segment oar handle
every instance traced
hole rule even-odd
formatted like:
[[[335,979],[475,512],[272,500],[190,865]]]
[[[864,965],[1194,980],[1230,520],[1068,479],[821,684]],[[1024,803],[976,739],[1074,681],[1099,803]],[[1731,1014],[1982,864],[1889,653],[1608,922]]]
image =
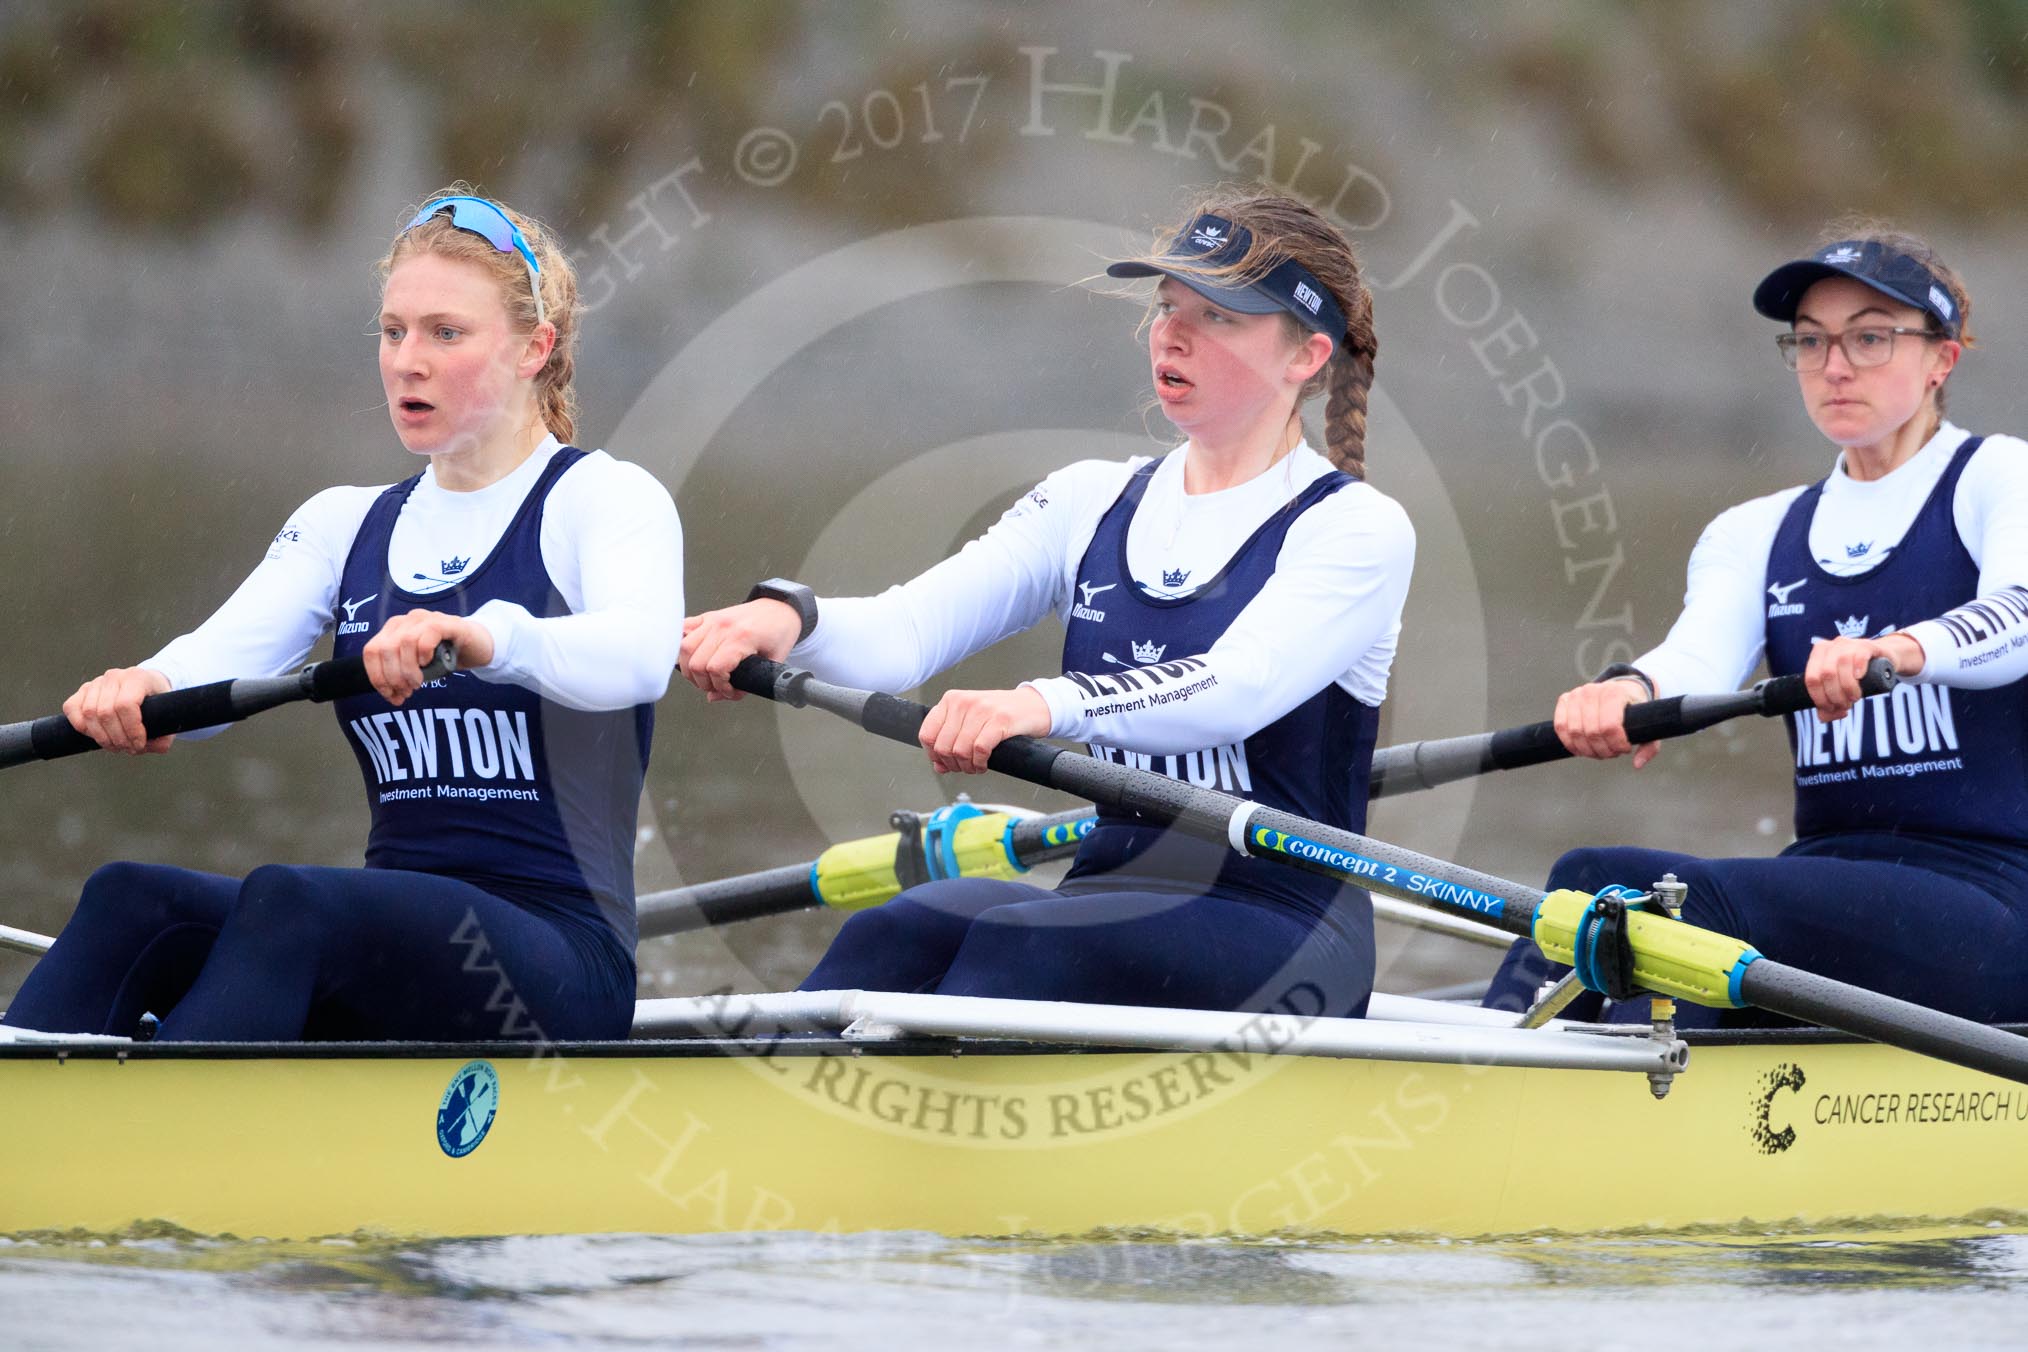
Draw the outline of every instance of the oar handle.
[[[356,656],[318,662],[288,676],[229,680],[151,695],[142,700],[140,710],[146,735],[153,737],[185,733],[235,722],[279,705],[305,700],[322,703],[371,691],[362,659]],[[59,714],[0,727],[0,769],[31,761],[55,759],[98,749],[96,741],[73,727],[66,716]],[[437,679],[455,669],[455,647],[446,640],[421,672],[426,680]]]
[[[918,734],[930,707],[885,693],[850,690],[815,681],[811,673],[757,656],[748,656],[730,673],[729,681],[737,690],[797,707],[817,706],[854,722],[870,733],[908,745],[918,745]],[[1015,736],[1004,739],[992,751],[987,762],[993,770],[1036,784],[1050,785],[1049,770],[1064,749],[1033,737]]]
[[[1553,722],[1545,721],[1487,733],[1412,743],[1376,752],[1369,785],[1369,797],[1378,798],[1431,787],[1493,771],[1512,769],[1568,758],[1571,754],[1556,733]],[[1747,689],[1723,694],[1674,696],[1627,706],[1622,723],[1630,742],[1635,745],[1687,735],[1746,714],[1773,717],[1807,710],[1813,703],[1800,673],[1766,679]],[[1869,697],[1890,692],[1898,682],[1892,663],[1884,657],[1872,660],[1860,682],[1862,694]]]

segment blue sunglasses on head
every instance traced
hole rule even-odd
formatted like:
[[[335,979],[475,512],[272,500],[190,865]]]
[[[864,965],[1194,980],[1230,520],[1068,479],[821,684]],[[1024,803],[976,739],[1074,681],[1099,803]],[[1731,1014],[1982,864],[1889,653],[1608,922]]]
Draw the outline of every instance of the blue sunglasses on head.
[[[540,283],[540,266],[524,235],[498,205],[486,199],[469,196],[453,196],[436,199],[425,205],[403,229],[402,234],[446,212],[454,227],[482,237],[501,253],[518,253],[528,270],[539,324],[546,318]]]

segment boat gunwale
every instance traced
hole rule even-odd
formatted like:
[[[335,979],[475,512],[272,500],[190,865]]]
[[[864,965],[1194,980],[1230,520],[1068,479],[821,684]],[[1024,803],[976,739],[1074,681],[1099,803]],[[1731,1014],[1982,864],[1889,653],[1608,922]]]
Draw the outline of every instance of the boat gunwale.
[[[910,1036],[888,1039],[848,1039],[833,1033],[795,1032],[769,1036],[652,1038],[566,1042],[492,1041],[416,1042],[389,1041],[271,1042],[0,1042],[0,1061],[83,1060],[103,1061],[276,1060],[280,1061],[466,1059],[532,1060],[575,1057],[665,1059],[835,1055],[842,1050],[855,1055],[914,1057],[1163,1054],[1165,1049],[993,1038]],[[1691,1048],[1736,1046],[1767,1048],[1865,1043],[1870,1040],[1822,1027],[1683,1029],[1675,1034]],[[2028,1024],[2012,1023],[1992,1026],[2028,1037]],[[1344,1059],[1295,1055],[1298,1060]],[[1180,1047],[1169,1054],[1195,1054]]]

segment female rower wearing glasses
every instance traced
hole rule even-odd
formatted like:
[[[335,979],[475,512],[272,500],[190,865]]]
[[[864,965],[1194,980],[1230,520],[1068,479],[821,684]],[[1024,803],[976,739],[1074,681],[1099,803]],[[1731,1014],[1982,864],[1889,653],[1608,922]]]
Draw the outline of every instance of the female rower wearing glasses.
[[[140,664],[87,681],[63,706],[73,725],[112,751],[165,752],[170,738],[145,739],[138,705],[150,693],[231,677],[282,673],[334,629],[336,656],[362,655],[376,693],[338,702],[338,719],[364,773],[372,821],[364,868],[260,867],[242,880],[152,864],[114,863],[93,875],[68,926],[16,996],[6,1022],[47,1031],[132,1034],[144,1010],[161,1016],[160,1037],[181,1040],[588,1038],[626,1036],[634,1000],[632,852],[653,714],[677,652],[682,614],[680,528],[669,494],[644,469],[572,447],[578,288],[570,262],[542,225],[455,184],[416,212],[380,263],[379,369],[395,433],[425,468],[391,487],[332,487],[291,516],[247,581],[208,621]],[[458,672],[425,684],[420,668],[443,640],[456,645]]]
[[[2028,683],[2028,445],[2012,437],[1972,435],[1944,419],[1946,384],[1971,338],[1966,287],[1922,239],[1862,222],[1841,229],[1810,257],[1777,267],[1753,293],[1758,312],[1792,326],[1775,339],[1813,422],[1839,451],[1826,479],[1733,507],[1710,523],[1691,556],[1685,609],[1661,647],[1560,697],[1554,722],[1565,745],[1577,755],[1651,762],[1658,746],[1630,747],[1620,723],[1626,706],[1654,696],[1733,690],[1764,656],[1772,674],[1803,673],[1816,708],[1793,718],[1796,841],[1774,859],[1704,859],[1668,851],[1632,848],[1578,849],[1560,858],[1549,878],[1551,888],[1643,887],[1672,871],[1690,887],[1685,919],[1745,940],[1774,959],[1985,1021],[2028,1018]],[[1514,946],[1486,998],[1494,1006],[1520,1009],[1553,969],[1531,942]],[[1905,683],[1890,696],[1861,701],[1858,680],[1871,660],[1887,657]],[[1703,1025],[1754,1018],[1679,1005],[1682,1022]],[[1646,1019],[1644,998],[1625,1006],[1625,1018]]]
[[[1112,276],[1160,278],[1147,328],[1154,397],[1187,442],[1162,456],[1074,464],[1050,476],[958,555],[879,597],[817,600],[795,583],[762,583],[748,603],[687,620],[682,673],[713,698],[735,698],[727,674],[756,651],[852,685],[902,691],[1054,613],[1066,627],[1061,671],[1003,691],[948,691],[925,721],[920,738],[939,772],[983,772],[993,747],[1012,734],[1086,740],[1096,753],[1355,829],[1364,822],[1367,776],[1413,557],[1413,531],[1399,506],[1363,481],[1367,400],[1376,348],[1371,299],[1348,241],[1315,211],[1282,195],[1210,196],[1148,257],[1110,267]],[[935,881],[849,919],[804,988],[857,988],[1209,1008],[1363,1012],[1374,967],[1371,906],[1336,882],[1247,857],[1105,811],[1058,890],[992,879]],[[1326,391],[1326,457],[1304,441],[1300,407]]]

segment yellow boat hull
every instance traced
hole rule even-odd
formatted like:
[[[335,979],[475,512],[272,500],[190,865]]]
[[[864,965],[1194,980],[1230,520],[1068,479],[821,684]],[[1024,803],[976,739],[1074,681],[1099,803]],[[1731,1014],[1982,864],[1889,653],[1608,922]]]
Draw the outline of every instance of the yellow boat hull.
[[[616,1044],[535,1051],[513,1048],[199,1050],[143,1047],[126,1054],[0,1048],[0,1232],[123,1229],[139,1221],[274,1240],[367,1230],[405,1236],[527,1233],[926,1230],[958,1235],[1083,1233],[1122,1226],[1192,1234],[1491,1234],[1969,1216],[2028,1209],[2028,1088],[1870,1044],[1758,1037],[1693,1045],[1691,1069],[1657,1102],[1640,1075],[1204,1053],[1105,1053],[922,1044]]]

